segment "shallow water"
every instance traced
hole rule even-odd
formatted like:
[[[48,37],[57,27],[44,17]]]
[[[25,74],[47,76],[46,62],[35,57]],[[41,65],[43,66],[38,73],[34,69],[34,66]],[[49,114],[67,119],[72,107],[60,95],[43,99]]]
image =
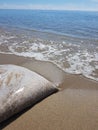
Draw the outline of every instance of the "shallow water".
[[[34,37],[33,33],[29,32],[30,31],[22,31],[20,34],[15,31],[10,31],[6,30],[6,31],[1,29],[0,34],[0,53],[9,54],[14,54],[19,56],[30,57],[32,58],[33,57],[38,60],[45,61],[50,61],[56,64],[66,72],[74,74],[81,74],[88,78],[98,81],[98,47],[96,46],[96,42],[93,44],[89,46],[89,44],[88,40],[81,41],[81,39],[72,38],[68,38],[68,37],[62,40],[62,36],[57,36],[58,41],[51,38],[51,40],[47,40],[44,38],[40,38]],[[53,36],[56,37],[56,35]],[[48,35],[51,37],[49,34]],[[86,45],[84,44],[87,43]],[[28,34],[30,33],[30,35]]]
[[[33,57],[38,60],[45,61],[50,61],[56,64],[67,73],[76,74],[81,74],[86,77],[92,79],[96,81],[98,81],[98,23],[97,25],[98,17],[98,12],[91,12],[59,11],[40,11],[32,10],[34,11],[18,10],[0,10],[0,53],[13,54],[20,56],[29,57]]]

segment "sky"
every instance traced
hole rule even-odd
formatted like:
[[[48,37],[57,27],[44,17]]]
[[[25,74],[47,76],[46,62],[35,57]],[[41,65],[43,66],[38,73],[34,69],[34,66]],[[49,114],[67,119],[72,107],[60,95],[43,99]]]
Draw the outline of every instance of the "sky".
[[[47,10],[45,9],[50,10],[80,10],[85,11],[83,10],[89,11],[87,10],[92,11],[98,11],[98,0],[0,0],[0,9],[40,9]]]

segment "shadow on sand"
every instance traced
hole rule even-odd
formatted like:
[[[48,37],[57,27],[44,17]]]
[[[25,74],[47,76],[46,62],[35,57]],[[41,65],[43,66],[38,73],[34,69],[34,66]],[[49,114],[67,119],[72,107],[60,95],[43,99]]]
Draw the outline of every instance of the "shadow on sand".
[[[23,114],[29,110],[33,107],[38,103],[39,103],[44,99],[48,97],[52,94],[54,94],[60,90],[56,90],[56,91],[52,93],[48,93],[50,94],[46,97],[42,97],[39,101],[37,101],[32,105],[26,108],[20,112],[12,116],[6,120],[0,123],[0,130],[4,130],[2,129],[4,128],[12,122],[14,121]]]

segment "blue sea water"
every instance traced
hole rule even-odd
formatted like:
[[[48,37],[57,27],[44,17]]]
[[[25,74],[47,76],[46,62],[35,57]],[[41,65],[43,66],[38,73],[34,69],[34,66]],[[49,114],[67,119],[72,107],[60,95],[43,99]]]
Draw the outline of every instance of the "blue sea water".
[[[5,26],[19,27],[22,28],[33,30],[39,30],[44,31],[53,32],[66,35],[69,36],[79,37],[88,38],[93,38],[98,39],[98,12],[94,12],[76,11],[54,11],[36,10],[0,10],[0,25]]]
[[[81,74],[86,77],[92,79],[96,81],[98,81],[98,12],[75,11],[59,11],[39,10],[0,10],[0,53],[13,54],[21,56],[30,57],[32,57],[39,60],[50,61],[56,64],[66,72],[68,73],[77,74]]]

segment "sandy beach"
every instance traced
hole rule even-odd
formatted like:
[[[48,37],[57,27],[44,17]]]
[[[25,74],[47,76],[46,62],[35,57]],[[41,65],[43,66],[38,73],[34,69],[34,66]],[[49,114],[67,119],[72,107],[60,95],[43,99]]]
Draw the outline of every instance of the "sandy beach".
[[[1,124],[0,125],[0,129],[9,130],[23,130],[21,129],[30,130],[98,130],[98,82],[96,82],[92,80],[86,78],[81,75],[72,75],[64,73],[64,72],[55,65],[51,64],[53,63],[47,62],[35,61],[34,59],[30,58],[25,58],[13,55],[10,55],[0,54],[0,64],[15,64],[21,66],[23,66],[40,74],[46,78],[50,81],[51,81],[55,84],[59,84],[59,88],[60,88],[59,92],[56,93],[46,98],[39,103],[35,105],[31,108],[27,110],[23,113],[8,120]]]

